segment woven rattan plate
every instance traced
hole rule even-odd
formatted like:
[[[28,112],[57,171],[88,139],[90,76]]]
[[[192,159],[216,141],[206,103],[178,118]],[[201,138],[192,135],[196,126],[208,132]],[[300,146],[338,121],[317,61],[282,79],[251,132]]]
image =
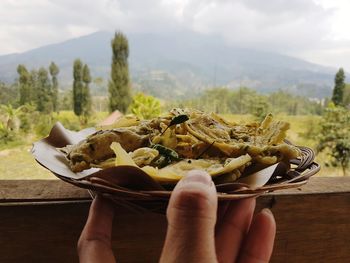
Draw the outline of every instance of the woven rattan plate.
[[[120,166],[108,168],[103,170],[94,168],[78,173],[73,173],[70,169],[67,161],[62,153],[56,148],[76,143],[83,139],[88,135],[94,132],[94,129],[88,129],[78,132],[73,132],[66,129],[58,122],[52,129],[49,136],[35,143],[32,149],[32,153],[37,162],[49,170],[60,179],[76,186],[96,192],[102,193],[131,206],[135,206],[156,210],[165,205],[170,197],[172,186],[162,186],[141,170],[136,167],[130,166]],[[292,159],[289,164],[280,163],[249,175],[243,176],[233,183],[216,184],[219,200],[233,200],[255,196],[275,190],[300,187],[307,182],[309,178],[320,170],[320,166],[314,161],[315,155],[314,151],[308,147],[298,146],[302,154],[298,159]]]

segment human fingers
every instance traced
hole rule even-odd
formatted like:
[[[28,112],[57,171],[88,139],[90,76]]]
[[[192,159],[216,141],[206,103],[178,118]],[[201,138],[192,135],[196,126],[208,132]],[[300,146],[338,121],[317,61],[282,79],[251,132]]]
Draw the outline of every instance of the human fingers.
[[[93,201],[91,205],[88,218],[85,226],[79,239],[77,249],[80,262],[89,263],[103,262],[110,263],[114,263],[115,260],[111,246],[111,236],[114,213],[114,208],[113,203],[109,200],[98,195]]]
[[[229,206],[231,202],[229,201],[221,201],[218,203],[217,214],[217,222],[216,227],[218,227],[218,222],[221,222],[224,217]]]
[[[227,209],[225,214],[221,221],[218,224],[216,230],[216,251],[219,262],[235,262],[239,254],[239,252],[245,236],[248,232],[252,219],[255,207],[255,198],[249,198],[240,200],[232,201]]]
[[[238,262],[243,263],[265,263],[269,262],[272,253],[274,242],[276,230],[276,225],[274,217],[272,213],[269,209],[264,209],[255,216],[252,223],[248,234],[244,242]]]
[[[189,263],[196,262],[216,262],[214,235],[214,231],[216,219],[217,205],[217,196],[216,189],[209,175],[202,171],[191,171],[188,175],[181,180],[174,189],[170,199],[167,211],[168,227],[166,238],[160,261],[164,263],[175,262],[185,262]]]

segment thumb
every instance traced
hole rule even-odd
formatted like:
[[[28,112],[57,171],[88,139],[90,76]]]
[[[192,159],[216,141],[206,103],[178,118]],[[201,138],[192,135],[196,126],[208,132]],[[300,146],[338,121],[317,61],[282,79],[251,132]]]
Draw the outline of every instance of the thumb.
[[[208,174],[202,171],[190,171],[188,175],[181,180],[174,189],[170,199],[167,211],[168,227],[166,238],[160,261],[164,263],[175,262],[216,262],[215,244],[214,237],[214,232],[216,220],[217,204],[217,195],[215,186]]]

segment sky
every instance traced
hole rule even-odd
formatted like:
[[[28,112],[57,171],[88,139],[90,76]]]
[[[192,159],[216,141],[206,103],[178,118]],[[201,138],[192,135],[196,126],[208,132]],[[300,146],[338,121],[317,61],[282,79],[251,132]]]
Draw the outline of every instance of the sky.
[[[184,30],[204,34],[215,37],[220,36],[230,45],[280,53],[300,58],[319,64],[338,68],[343,67],[350,72],[350,1],[345,0],[190,0],[75,0],[0,0],[0,55],[21,52],[49,44],[61,42],[65,40],[103,30],[111,31],[120,30],[126,33],[169,33]]]

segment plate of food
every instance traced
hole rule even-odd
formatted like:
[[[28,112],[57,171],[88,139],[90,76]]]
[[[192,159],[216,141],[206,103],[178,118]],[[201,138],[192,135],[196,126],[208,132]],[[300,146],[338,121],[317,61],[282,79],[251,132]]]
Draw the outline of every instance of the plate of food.
[[[33,144],[32,153],[37,162],[49,170],[59,178],[77,186],[109,195],[114,198],[132,204],[156,208],[159,203],[163,204],[167,202],[176,183],[191,170],[203,170],[210,174],[216,186],[219,200],[232,200],[254,196],[281,189],[299,187],[307,182],[308,178],[318,172],[320,167],[314,160],[315,155],[312,149],[302,146],[296,146],[287,140],[286,135],[289,126],[287,122],[275,120],[271,114],[267,115],[263,121],[243,124],[231,122],[214,113],[207,113],[200,110],[175,108],[162,116],[147,120],[141,120],[134,116],[126,115],[110,126],[89,128],[78,132],[67,130],[59,123],[55,124],[48,137]]]

